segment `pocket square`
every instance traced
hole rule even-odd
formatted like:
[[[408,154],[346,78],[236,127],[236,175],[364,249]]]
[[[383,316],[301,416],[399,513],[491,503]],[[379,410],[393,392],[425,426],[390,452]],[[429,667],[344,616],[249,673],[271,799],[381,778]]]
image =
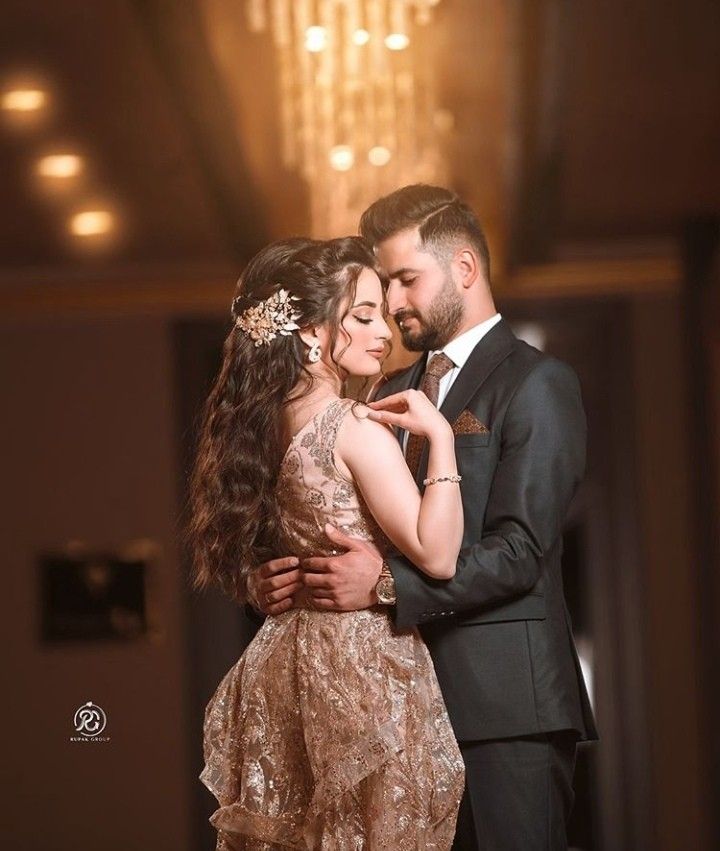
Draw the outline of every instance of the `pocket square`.
[[[470,411],[465,409],[457,418],[452,425],[452,429],[455,435],[468,434],[474,434],[489,433],[489,428],[483,423]]]

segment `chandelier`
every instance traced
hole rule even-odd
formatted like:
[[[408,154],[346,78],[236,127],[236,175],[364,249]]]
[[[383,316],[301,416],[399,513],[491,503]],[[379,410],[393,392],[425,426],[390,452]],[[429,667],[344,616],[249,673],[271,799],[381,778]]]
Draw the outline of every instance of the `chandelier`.
[[[416,27],[426,27],[439,0],[246,0],[248,26],[255,33],[270,32],[275,46],[279,85],[279,114],[283,165],[301,174],[308,188],[313,236],[324,238],[357,232],[359,213],[376,198],[408,183],[441,181],[444,176],[437,134],[450,128],[450,114],[435,108],[431,62],[412,54]]]

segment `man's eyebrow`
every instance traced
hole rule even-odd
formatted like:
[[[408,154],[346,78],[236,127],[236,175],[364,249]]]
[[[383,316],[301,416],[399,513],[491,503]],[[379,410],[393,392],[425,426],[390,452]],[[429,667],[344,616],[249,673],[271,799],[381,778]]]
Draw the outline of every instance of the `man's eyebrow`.
[[[374,308],[377,307],[376,303],[375,303],[371,301],[362,301],[364,302],[360,302],[353,305],[353,308],[359,307],[366,306]]]
[[[403,267],[388,274],[389,278],[395,278],[399,277],[403,275],[414,274],[418,274],[419,270],[407,267]]]

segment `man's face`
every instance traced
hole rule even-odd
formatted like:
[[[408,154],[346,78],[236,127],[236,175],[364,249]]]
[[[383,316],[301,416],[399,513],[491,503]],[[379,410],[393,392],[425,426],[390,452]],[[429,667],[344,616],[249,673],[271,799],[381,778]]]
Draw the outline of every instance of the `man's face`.
[[[417,227],[397,233],[377,245],[376,254],[380,263],[390,278],[387,298],[389,311],[399,327],[404,346],[411,351],[427,351],[441,348],[452,339],[461,324],[464,311],[464,302],[454,281],[451,262],[445,263],[427,248],[423,249]]]

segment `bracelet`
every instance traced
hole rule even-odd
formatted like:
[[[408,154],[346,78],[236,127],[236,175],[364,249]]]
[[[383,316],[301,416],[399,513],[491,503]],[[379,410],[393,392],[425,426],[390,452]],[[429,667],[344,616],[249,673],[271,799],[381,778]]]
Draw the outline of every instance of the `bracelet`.
[[[449,482],[458,483],[462,481],[462,476],[458,475],[452,475],[448,476],[441,476],[423,479],[423,485],[426,486],[441,482]]]

